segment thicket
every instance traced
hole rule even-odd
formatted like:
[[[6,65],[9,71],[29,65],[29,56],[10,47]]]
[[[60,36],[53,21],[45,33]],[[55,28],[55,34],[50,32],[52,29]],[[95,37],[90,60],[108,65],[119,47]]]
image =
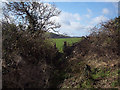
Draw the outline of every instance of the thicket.
[[[2,21],[2,70],[3,74],[2,78],[3,84],[3,88],[48,88],[52,86],[52,81],[54,77],[54,72],[56,69],[56,63],[58,54],[59,54],[57,49],[55,49],[51,41],[47,38],[46,39],[45,32],[46,32],[50,29],[54,29],[60,27],[54,22],[50,21],[50,18],[59,14],[60,13],[54,6],[50,6],[43,3],[31,2],[10,2],[5,4],[8,5],[3,8],[4,18],[5,20]],[[14,22],[9,21],[11,20],[9,16],[12,13],[14,16]],[[19,20],[20,22],[22,18],[22,23],[18,22]],[[9,11],[8,12],[8,13],[5,12]]]
[[[108,77],[110,76],[112,72],[117,72],[119,71],[120,63],[119,65],[120,55],[119,57],[120,49],[120,16],[108,21],[103,23],[103,22],[101,23],[97,26],[92,29],[93,30],[91,34],[89,36],[83,37],[83,39],[79,42],[75,44],[70,48],[72,48],[72,52],[70,58],[67,59],[66,65],[64,69],[65,73],[64,74],[64,78],[63,83],[62,83],[58,86],[61,88],[99,88],[105,88],[109,87],[110,88],[112,87],[111,83],[117,82],[117,86],[114,87],[118,87],[119,80],[119,76],[118,73],[111,75],[114,75],[114,78]],[[67,49],[65,50],[69,52],[69,49],[65,48]],[[110,73],[106,72],[109,71]],[[108,79],[111,78],[111,80]],[[85,67],[88,66],[87,68]],[[105,69],[106,71],[103,70]],[[110,82],[105,82],[108,81]],[[115,62],[117,63],[114,63]],[[102,71],[99,71],[100,70]],[[109,84],[106,84],[107,83]]]
[[[27,34],[29,33],[26,31],[18,31],[17,27],[13,24],[10,24],[4,23],[2,24],[4,28],[2,29],[3,31],[3,45],[2,52],[3,58],[2,56],[3,62],[3,83],[3,87],[17,87],[15,88],[22,87],[20,88],[27,87],[48,87],[46,86],[44,86],[47,84],[48,85],[48,81],[46,82],[46,77],[50,77],[47,79],[51,78],[50,74],[52,74],[52,72],[54,69],[56,53],[57,51],[53,46],[48,39],[43,39],[39,37],[33,38],[31,34]],[[23,85],[27,84],[30,86],[25,86]],[[44,85],[43,86],[42,84],[45,83],[47,83]],[[45,78],[44,79],[44,80],[41,79]],[[31,85],[28,84],[31,83]],[[36,84],[35,85],[35,86],[32,85]],[[34,84],[32,83],[35,82]],[[6,25],[8,26],[5,26]]]
[[[79,42],[75,50],[77,51],[75,52],[81,53],[83,56],[88,54],[89,53],[96,53],[100,56],[103,56],[107,54],[112,55],[112,54],[115,55],[119,55],[120,37],[120,17],[113,19],[106,22],[103,22],[101,23],[97,26],[96,26],[92,29],[92,33],[88,36],[84,38],[81,42]]]

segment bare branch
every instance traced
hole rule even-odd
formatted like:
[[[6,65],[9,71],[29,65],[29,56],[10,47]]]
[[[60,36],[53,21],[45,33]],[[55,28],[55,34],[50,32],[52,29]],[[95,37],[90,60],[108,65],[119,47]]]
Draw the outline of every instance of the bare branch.
[[[29,2],[8,2],[10,3],[6,3],[7,9],[6,9],[9,13],[13,14],[18,24],[19,23],[21,22],[24,25],[28,25],[29,29],[28,27],[29,30],[35,32],[33,31],[42,30],[47,31],[51,30],[55,30],[55,29],[60,27],[60,25],[52,21],[50,21],[50,18],[56,16],[58,16],[59,15],[61,11],[58,10],[55,6],[56,5],[52,5],[47,3]]]

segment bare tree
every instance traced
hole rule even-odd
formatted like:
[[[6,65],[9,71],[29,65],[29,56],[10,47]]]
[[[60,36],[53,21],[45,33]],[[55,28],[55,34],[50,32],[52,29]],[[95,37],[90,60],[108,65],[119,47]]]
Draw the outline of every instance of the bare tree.
[[[10,3],[6,3],[7,8],[6,6],[3,10],[3,12],[5,16],[9,16],[10,14],[14,16],[15,21],[17,21],[17,24],[21,23],[26,26],[27,26],[28,30],[32,32],[39,30],[40,31],[47,31],[54,30],[55,32],[55,29],[60,27],[60,24],[50,20],[51,18],[52,17],[57,16],[59,15],[61,11],[60,11],[55,7],[56,6],[51,4],[39,2],[8,2]],[[10,13],[5,13],[8,12]]]

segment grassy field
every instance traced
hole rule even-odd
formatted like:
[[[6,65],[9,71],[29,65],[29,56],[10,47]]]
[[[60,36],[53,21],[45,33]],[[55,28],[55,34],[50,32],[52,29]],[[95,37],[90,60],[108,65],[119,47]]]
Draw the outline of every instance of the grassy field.
[[[55,41],[56,45],[57,49],[58,48],[60,52],[63,52],[63,45],[65,40],[68,44],[68,45],[72,45],[72,44],[81,40],[81,38],[55,38],[57,39],[52,39],[54,43]]]

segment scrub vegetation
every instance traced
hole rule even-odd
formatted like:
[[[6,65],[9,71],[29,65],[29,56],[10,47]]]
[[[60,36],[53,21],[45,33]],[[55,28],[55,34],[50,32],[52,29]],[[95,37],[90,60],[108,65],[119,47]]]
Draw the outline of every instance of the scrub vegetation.
[[[50,21],[51,17],[59,15],[60,11],[53,5],[49,6],[49,5],[43,3],[31,2],[8,2],[3,9],[3,13],[5,18],[2,22],[2,74],[3,72],[2,79],[3,90],[5,88],[49,88],[78,88],[82,89],[91,88],[116,88],[120,89],[120,62],[119,64],[120,58],[120,16],[106,22],[102,23],[97,27],[93,28],[93,32],[88,36],[80,38],[60,38],[55,39],[47,37],[45,33],[49,31],[49,30],[53,30],[60,27],[60,25],[54,22]],[[10,20],[9,16],[11,14],[15,16],[14,20]]]

